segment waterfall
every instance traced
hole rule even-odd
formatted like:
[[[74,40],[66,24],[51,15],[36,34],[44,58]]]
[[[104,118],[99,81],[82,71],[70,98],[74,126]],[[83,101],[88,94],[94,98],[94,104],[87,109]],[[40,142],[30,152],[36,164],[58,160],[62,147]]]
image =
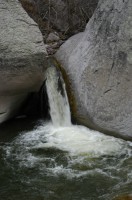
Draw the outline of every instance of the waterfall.
[[[65,88],[65,84],[61,74],[55,67],[49,67],[46,74],[46,85],[49,104],[50,111],[50,115],[52,120],[52,124],[50,123],[46,125],[45,123],[42,127],[42,135],[43,133],[46,141],[46,143],[39,144],[39,148],[52,148],[52,147],[65,151],[69,152],[71,156],[74,155],[85,155],[93,157],[98,157],[104,155],[115,155],[122,151],[121,150],[121,149],[125,148],[125,142],[124,142],[120,139],[105,135],[104,134],[97,131],[91,130],[83,126],[76,125],[72,125],[71,122],[71,118],[70,111],[67,94]],[[37,131],[41,133],[41,130],[37,130]]]
[[[60,127],[71,126],[71,116],[69,104],[67,95],[65,87],[65,84],[61,74],[55,67],[50,67],[47,69],[46,76],[46,83],[48,98],[49,99],[50,113],[53,125],[56,127]]]

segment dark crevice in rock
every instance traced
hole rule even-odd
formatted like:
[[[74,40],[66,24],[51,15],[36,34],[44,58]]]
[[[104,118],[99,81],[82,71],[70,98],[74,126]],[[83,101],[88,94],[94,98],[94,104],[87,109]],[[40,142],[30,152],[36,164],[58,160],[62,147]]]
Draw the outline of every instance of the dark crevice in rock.
[[[52,1],[36,0],[37,1],[31,0],[19,0],[21,3],[24,9],[26,10],[30,17],[34,19],[34,20],[38,25],[42,33],[44,41],[47,45],[47,50],[49,55],[50,55],[54,54],[64,41],[73,35],[84,30],[87,23],[91,17],[98,3],[98,0],[62,0],[58,2],[53,0]],[[47,39],[50,33],[56,34],[56,32],[59,37],[59,41],[55,41],[47,42]]]
[[[6,113],[7,112],[0,112],[0,115],[2,115]]]
[[[26,101],[25,101],[18,114],[18,116],[24,116],[22,115],[29,117],[34,117],[39,118],[50,119],[49,110],[49,105],[48,98],[47,94],[45,80],[44,82],[39,91],[40,92],[36,92],[30,93]]]
[[[104,94],[108,93],[108,92],[112,90],[110,89],[109,89],[105,91]]]

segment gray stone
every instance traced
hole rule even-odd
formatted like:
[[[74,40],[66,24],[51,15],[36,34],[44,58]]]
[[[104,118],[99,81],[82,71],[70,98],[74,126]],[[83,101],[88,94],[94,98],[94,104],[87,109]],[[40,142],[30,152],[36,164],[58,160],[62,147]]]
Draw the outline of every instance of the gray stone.
[[[47,43],[50,43],[59,41],[60,39],[57,33],[53,33],[53,32],[49,34],[46,40]]]
[[[38,91],[44,79],[44,74],[46,67],[46,55],[47,55],[45,47],[43,43],[43,39],[39,30],[36,23],[29,17],[22,7],[18,0],[1,0],[0,3],[0,123],[11,117],[16,113],[28,95],[32,92]]]
[[[81,123],[85,123],[91,127],[109,134],[112,134],[118,137],[122,137],[126,139],[132,139],[132,0],[120,0],[122,1],[114,0],[100,0],[98,7],[88,24],[85,31],[72,37],[62,45],[56,55],[57,60],[60,62],[65,69],[70,80],[72,89],[77,103],[77,110],[76,117]]]

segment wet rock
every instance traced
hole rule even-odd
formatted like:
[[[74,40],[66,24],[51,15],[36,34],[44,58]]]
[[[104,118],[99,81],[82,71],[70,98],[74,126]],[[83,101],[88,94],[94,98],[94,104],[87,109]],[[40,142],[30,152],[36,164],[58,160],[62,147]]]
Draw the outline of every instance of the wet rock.
[[[43,39],[39,30],[36,23],[29,17],[22,7],[18,0],[11,0],[9,1],[5,0],[1,0],[0,3],[0,64],[0,123],[8,119],[16,114],[21,106],[30,94],[30,93],[39,91],[44,79],[44,74],[46,67],[46,56],[47,54],[46,49],[43,43]]]
[[[132,64],[131,60],[132,48],[132,31],[131,27],[132,15],[132,0],[121,1],[113,0],[112,1],[106,0],[101,0],[93,16],[87,25],[86,30],[83,32],[75,35],[65,42],[60,48],[56,55],[57,59],[60,63],[65,68],[66,72],[70,79],[72,91],[76,100],[77,108],[75,115],[79,122],[89,126],[97,130],[120,137],[132,140]]]

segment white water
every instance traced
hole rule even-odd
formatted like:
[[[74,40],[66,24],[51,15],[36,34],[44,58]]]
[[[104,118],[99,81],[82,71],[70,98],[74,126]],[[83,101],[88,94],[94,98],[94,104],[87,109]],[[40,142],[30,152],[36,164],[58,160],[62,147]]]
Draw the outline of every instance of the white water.
[[[41,173],[46,170],[47,175],[58,175],[63,174],[69,178],[85,176],[89,174],[93,175],[97,174],[101,174],[104,176],[110,176],[114,179],[120,179],[120,177],[114,177],[110,172],[114,169],[118,171],[121,177],[122,170],[124,170],[122,166],[126,161],[126,160],[131,158],[132,153],[131,146],[132,146],[131,142],[127,142],[113,137],[107,136],[101,133],[90,130],[88,128],[81,126],[76,126],[72,125],[69,127],[63,127],[55,128],[52,123],[48,123],[43,124],[39,125],[35,130],[28,132],[23,133],[18,136],[11,144],[5,147],[6,157],[7,161],[9,157],[9,165],[12,159],[19,163],[18,164],[20,168],[28,168],[37,167],[38,173]],[[130,172],[127,178],[127,183],[131,182],[132,173]],[[61,160],[61,156],[66,161],[66,165],[64,162],[57,161],[57,156],[60,156],[59,160]],[[109,164],[109,159],[113,159],[113,163]],[[114,165],[115,160],[117,160],[116,169]],[[125,168],[129,173],[129,165]],[[106,174],[105,169],[109,169]],[[43,154],[39,154],[40,151]],[[99,161],[99,166],[97,165]],[[46,153],[50,152],[50,154]],[[85,168],[85,170],[82,169]]]
[[[81,126],[73,126],[73,125],[69,127],[62,127],[55,129],[52,127],[50,131],[46,137],[47,143],[46,143],[40,147],[55,147],[60,149],[61,150],[68,151],[72,155],[86,155],[91,157],[92,156],[99,156],[106,155],[115,154],[118,152],[122,151],[123,143],[123,141],[112,137],[101,134],[101,133],[90,130],[88,128]]]
[[[47,91],[49,100],[50,108],[50,113],[53,124],[55,127],[70,126],[71,124],[71,117],[69,104],[66,91],[65,88],[65,84],[61,76],[60,72],[58,72],[55,68],[51,67],[49,68],[48,69],[46,75],[47,78],[46,83]],[[63,95],[61,93],[62,91]],[[59,88],[60,87],[62,88]]]
[[[127,145],[130,143],[110,136],[107,136],[99,132],[95,131],[93,131],[83,126],[77,126],[72,125],[69,127],[62,127],[56,128],[50,123],[49,123],[44,126],[39,127],[38,129],[34,131],[34,136],[40,133],[42,134],[43,132],[45,133],[43,139],[44,142],[37,143],[34,147],[35,148],[55,148],[59,149],[63,151],[68,151],[71,156],[75,156],[79,155],[91,157],[98,157],[104,155],[114,155],[122,153],[125,153]]]

